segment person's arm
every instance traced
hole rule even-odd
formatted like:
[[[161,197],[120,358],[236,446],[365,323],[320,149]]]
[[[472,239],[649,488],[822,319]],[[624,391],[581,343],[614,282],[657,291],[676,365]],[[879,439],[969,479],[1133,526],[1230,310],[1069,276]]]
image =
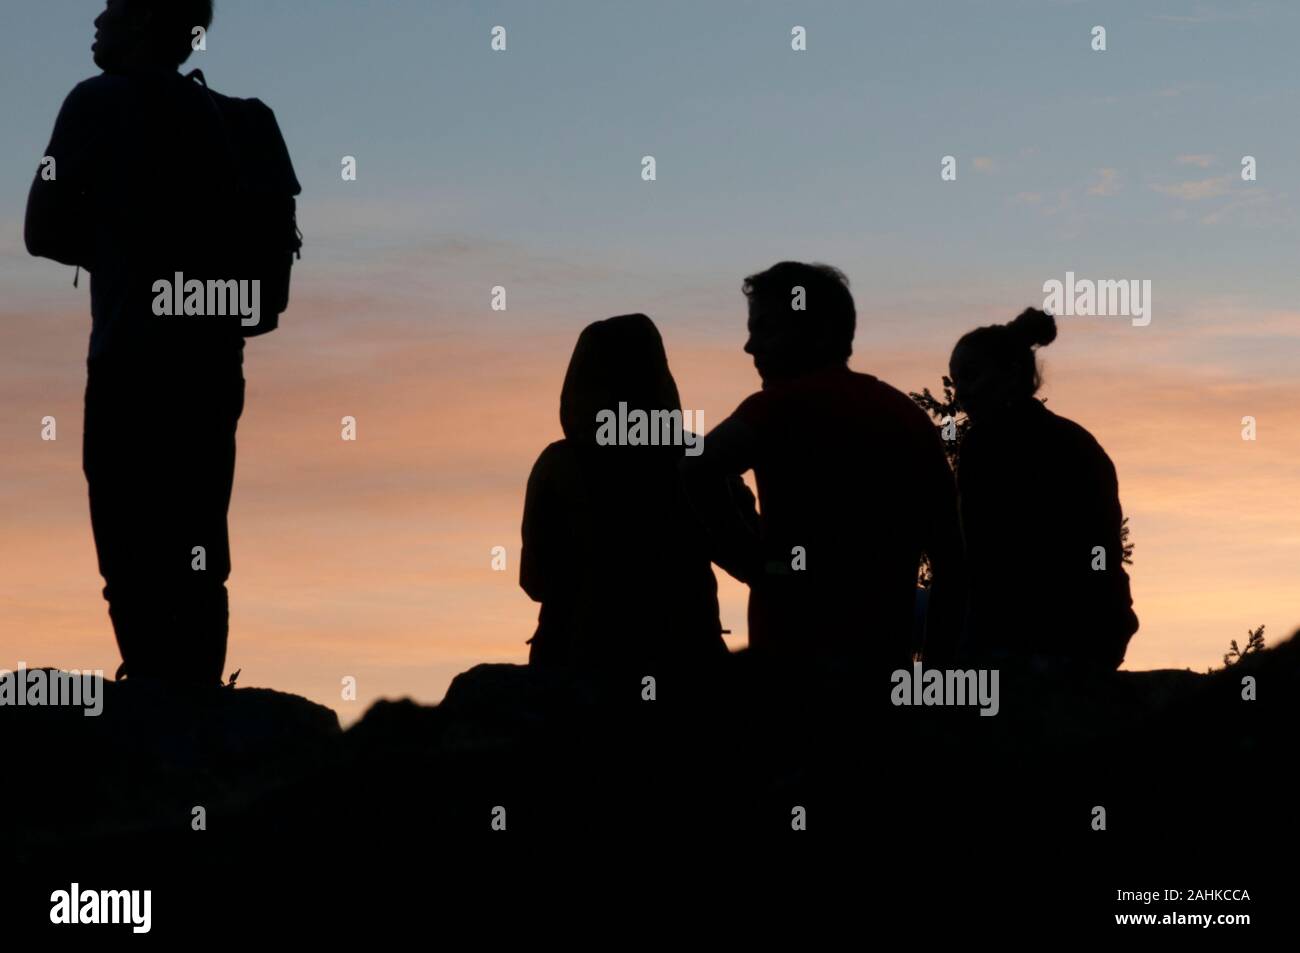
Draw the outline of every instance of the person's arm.
[[[724,515],[715,521],[719,524],[712,528],[705,526],[709,534],[711,560],[738,581],[750,584],[760,560],[760,525],[755,496],[740,476],[731,476],[724,479],[713,506],[713,512]],[[740,525],[730,516],[734,513]]]
[[[91,269],[94,238],[90,204],[90,171],[94,165],[94,151],[97,143],[96,120],[84,86],[77,86],[66,98],[56,121],[50,142],[30,189],[25,217],[24,238],[27,249],[33,256],[49,258],[64,264]]]
[[[756,429],[737,414],[719,424],[704,439],[700,455],[683,457],[681,471],[686,494],[708,534],[713,561],[739,581],[751,584],[762,573],[762,556],[754,497],[739,477],[752,468],[758,456],[758,437]]]
[[[553,594],[554,567],[557,560],[562,559],[560,542],[556,537],[556,501],[551,481],[554,453],[549,446],[538,458],[528,478],[521,531],[522,543],[520,558],[520,585],[532,600],[541,603]]]
[[[1101,643],[1096,648],[1096,657],[1110,668],[1117,668],[1122,663],[1129,641],[1138,628],[1138,621],[1132,609],[1130,581],[1123,564],[1122,517],[1116,468],[1100,446],[1090,447],[1077,468],[1077,489],[1073,494],[1076,506],[1071,512],[1073,525],[1067,532],[1080,556],[1077,577],[1081,579],[1078,610],[1082,616],[1091,618],[1091,628]],[[1101,546],[1105,554],[1105,570],[1093,569],[1095,546]]]

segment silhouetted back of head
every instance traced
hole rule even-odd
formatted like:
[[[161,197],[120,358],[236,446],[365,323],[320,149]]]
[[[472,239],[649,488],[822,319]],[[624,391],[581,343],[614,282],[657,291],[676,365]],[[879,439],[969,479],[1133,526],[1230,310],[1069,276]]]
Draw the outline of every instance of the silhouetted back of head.
[[[753,356],[756,368],[766,384],[830,366],[845,365],[851,353],[856,324],[856,311],[846,275],[830,265],[785,261],[745,279],[742,288],[749,301],[748,339],[744,350]]]
[[[950,373],[959,403],[974,419],[1033,397],[1041,386],[1041,374],[1035,353],[1036,348],[1050,344],[1057,336],[1057,326],[1053,316],[1039,309],[1027,308],[1009,324],[978,327],[962,336],[954,349],[950,363]]]
[[[596,445],[597,413],[607,410],[617,414],[620,402],[626,402],[628,411],[681,411],[680,396],[669,367],[662,339],[654,323],[645,314],[630,314],[613,317],[590,324],[581,333],[571,358],[562,389],[560,417],[566,439],[585,445]]]
[[[107,0],[105,10],[95,19],[96,41],[92,48],[95,64],[107,72],[124,72],[144,68],[174,68],[185,62],[192,53],[195,28],[209,29],[213,16],[213,0]]]

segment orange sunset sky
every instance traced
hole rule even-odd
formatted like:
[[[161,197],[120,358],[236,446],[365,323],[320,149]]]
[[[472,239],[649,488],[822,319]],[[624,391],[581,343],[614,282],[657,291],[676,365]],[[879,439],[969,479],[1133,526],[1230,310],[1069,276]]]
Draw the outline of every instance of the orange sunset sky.
[[[537,608],[517,587],[518,528],[526,475],[539,449],[558,436],[558,391],[571,344],[584,319],[569,319],[569,330],[531,333],[488,327],[490,312],[474,319],[477,329],[435,331],[415,313],[380,337],[338,331],[321,317],[367,305],[305,292],[276,334],[249,344],[246,368],[249,384],[231,516],[234,562],[229,670],[242,669],[241,684],[270,685],[306,695],[354,719],[377,697],[407,695],[436,702],[456,673],[479,661],[523,661]],[[1300,555],[1300,517],[1293,498],[1300,479],[1292,435],[1300,431],[1293,389],[1232,377],[1208,363],[1191,374],[1146,366],[1140,353],[1123,356],[1122,339],[1160,328],[1090,327],[1080,334],[1064,318],[1061,338],[1044,353],[1049,404],[1093,430],[1117,464],[1136,549],[1132,588],[1143,627],[1132,642],[1126,668],[1207,667],[1249,626],[1265,623],[1274,640],[1296,625],[1294,570]],[[73,310],[26,319],[20,334],[28,357],[23,374],[6,380],[5,495],[0,653],[7,662],[113,670],[117,659],[97,576],[80,465],[80,362],[85,316]],[[737,339],[724,345],[665,321],[664,329],[685,404],[716,424],[755,384],[754,372],[739,347],[743,300],[736,291],[733,313],[707,319]],[[936,384],[944,341],[934,340],[933,352],[871,349],[889,330],[867,316],[853,364],[907,389]],[[744,589],[720,573],[724,622],[734,647],[745,644]],[[39,440],[39,420],[48,413],[59,421],[57,442]],[[339,683],[346,674],[358,678],[359,700],[342,701]],[[508,548],[507,571],[492,571],[489,551],[498,544]],[[357,417],[358,441],[340,440],[340,417]],[[1242,441],[1240,417],[1258,418],[1259,440]],[[2,346],[13,354],[19,326],[7,319]],[[1236,334],[1272,333],[1268,317]],[[1202,346],[1212,354],[1217,336],[1207,329]]]

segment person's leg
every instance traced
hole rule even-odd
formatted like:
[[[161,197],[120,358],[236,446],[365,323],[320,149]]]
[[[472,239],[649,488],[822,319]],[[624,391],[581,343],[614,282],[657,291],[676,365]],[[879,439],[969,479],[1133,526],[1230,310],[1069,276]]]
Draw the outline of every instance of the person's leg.
[[[243,382],[237,364],[232,372],[194,375],[181,382],[164,374],[93,372],[87,389],[83,466],[88,481],[92,524],[110,615],[128,676],[206,683],[220,683],[224,667],[228,627],[228,597],[225,585],[231,569],[226,515],[233,481],[236,425],[243,406]],[[202,561],[193,549],[203,547]]]
[[[157,650],[166,628],[167,607],[155,583],[156,563],[164,547],[150,497],[150,476],[156,469],[156,444],[147,439],[151,421],[135,396],[138,388],[131,375],[92,369],[87,385],[83,442],[83,470],[87,479],[92,529],[109,612],[126,673],[140,677],[159,674]]]
[[[218,376],[188,398],[171,466],[174,481],[169,503],[173,519],[172,548],[182,556],[178,571],[170,574],[173,617],[172,649],[178,676],[202,683],[221,682],[224,671],[228,637],[229,607],[227,586],[231,565],[227,517],[234,477],[236,428],[242,410],[244,383],[239,374]],[[195,547],[202,547],[202,562],[198,562]]]

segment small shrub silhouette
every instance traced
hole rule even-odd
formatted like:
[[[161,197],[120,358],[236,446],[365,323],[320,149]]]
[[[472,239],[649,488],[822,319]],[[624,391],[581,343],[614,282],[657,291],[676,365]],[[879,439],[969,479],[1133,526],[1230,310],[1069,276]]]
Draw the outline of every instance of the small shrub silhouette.
[[[953,381],[945,374],[941,379],[943,387],[943,396],[942,400],[934,396],[929,388],[923,388],[922,393],[909,392],[909,397],[923,410],[937,421],[936,425],[942,438],[945,420],[951,418],[955,425],[955,439],[943,441],[944,450],[951,467],[956,470],[962,441],[970,426],[969,419],[956,403]]]
[[[1230,649],[1223,657],[1224,669],[1240,662],[1246,655],[1262,651],[1265,646],[1264,632],[1266,627],[1262,625],[1252,631],[1248,629],[1248,639],[1243,648],[1239,648],[1236,639],[1231,640]]]

